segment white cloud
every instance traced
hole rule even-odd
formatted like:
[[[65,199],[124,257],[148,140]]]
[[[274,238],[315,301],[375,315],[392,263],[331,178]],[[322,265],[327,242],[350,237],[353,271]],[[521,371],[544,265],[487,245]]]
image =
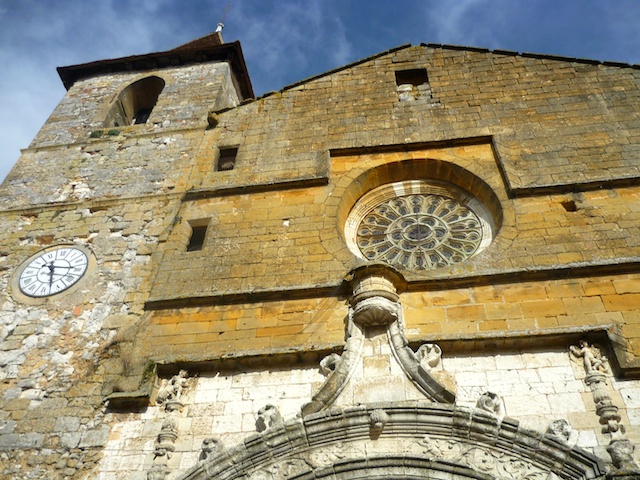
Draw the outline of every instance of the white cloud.
[[[319,63],[333,68],[349,60],[352,50],[339,17],[333,16],[323,0],[310,0],[303,2],[278,2],[257,9],[251,8],[253,1],[236,2],[228,16],[230,29],[236,30],[238,25],[243,25],[241,39],[249,67],[254,79],[254,87],[259,95],[264,92],[263,85],[270,85],[272,90],[322,71],[314,71],[313,66]]]
[[[435,42],[485,47],[492,46],[497,42],[495,33],[496,23],[499,22],[506,7],[504,0],[457,0],[452,2],[430,2],[425,11],[431,30],[435,32]],[[486,18],[485,14],[491,18]]]

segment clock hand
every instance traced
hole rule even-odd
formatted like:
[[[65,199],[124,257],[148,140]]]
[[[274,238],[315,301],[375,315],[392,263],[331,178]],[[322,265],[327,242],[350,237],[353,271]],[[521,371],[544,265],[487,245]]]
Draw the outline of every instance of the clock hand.
[[[55,271],[55,266],[53,262],[52,262],[46,266],[49,268],[49,282],[50,288],[51,288],[53,277],[54,269]]]

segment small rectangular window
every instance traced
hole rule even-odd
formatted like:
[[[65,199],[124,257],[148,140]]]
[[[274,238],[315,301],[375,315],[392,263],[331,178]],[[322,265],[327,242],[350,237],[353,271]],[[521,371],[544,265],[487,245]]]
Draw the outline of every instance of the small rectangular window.
[[[427,72],[426,69],[411,69],[407,70],[395,71],[396,83],[398,86],[403,85],[410,85],[417,86],[425,84],[428,82]]]
[[[202,221],[197,221],[195,225],[190,222],[191,230],[191,234],[187,248],[187,252],[202,250],[205,240],[206,234],[208,227],[208,221],[206,224],[202,224]]]
[[[233,169],[235,165],[238,148],[220,148],[220,155],[218,159],[216,167],[216,171],[228,171]]]

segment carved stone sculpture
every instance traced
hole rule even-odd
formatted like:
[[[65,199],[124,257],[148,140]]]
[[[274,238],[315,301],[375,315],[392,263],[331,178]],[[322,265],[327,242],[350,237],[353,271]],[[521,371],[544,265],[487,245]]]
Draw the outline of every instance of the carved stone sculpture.
[[[266,430],[275,426],[283,423],[282,417],[277,407],[273,405],[269,404],[260,409],[258,412],[258,418],[256,422],[257,431],[261,432]]]
[[[440,362],[442,354],[441,348],[436,344],[431,344],[427,343],[420,346],[416,352],[416,356],[420,362],[421,365],[426,369],[435,368]]]
[[[577,358],[582,358],[586,374],[585,382],[590,388],[596,407],[596,413],[600,418],[600,422],[603,426],[602,433],[625,433],[625,428],[621,423],[621,417],[618,413],[618,407],[613,404],[606,379],[608,370],[606,357],[602,356],[598,348],[594,346],[590,346],[586,341],[581,341],[579,346],[570,346],[570,350],[572,355]]]
[[[340,355],[336,353],[333,353],[323,358],[320,362],[320,370],[323,375],[327,376],[333,372],[336,368],[341,359]]]
[[[370,326],[387,325],[399,319],[398,307],[397,303],[382,297],[371,297],[363,300],[354,305],[352,309],[352,317],[354,322],[360,325],[369,327]]]
[[[388,414],[384,410],[376,409],[371,412],[370,415],[371,424],[371,428],[375,430],[382,430],[386,424],[389,418]]]
[[[549,424],[546,432],[547,434],[566,441],[570,439],[572,428],[568,421],[564,419],[559,419],[553,421]]]
[[[166,479],[169,473],[169,470],[166,464],[158,463],[153,464],[147,474],[147,480],[162,480]]]
[[[600,350],[594,346],[590,346],[587,341],[580,341],[580,346],[570,346],[571,353],[576,357],[582,357],[583,359],[584,367],[587,375],[597,371],[606,373],[606,357],[602,356]]]
[[[627,439],[619,439],[617,440],[612,440],[607,448],[607,450],[611,456],[614,467],[618,471],[614,472],[617,476],[623,475],[636,474],[633,476],[628,477],[630,478],[640,478],[640,469],[633,456],[635,446]]]
[[[187,371],[181,369],[178,374],[173,376],[170,380],[161,387],[158,393],[157,400],[158,404],[166,403],[170,401],[179,401],[183,389],[187,381],[188,375]]]
[[[480,409],[489,413],[493,415],[499,415],[500,409],[500,399],[498,395],[494,393],[490,392],[485,392],[478,399],[476,404],[476,408]]]
[[[161,430],[158,436],[158,442],[162,444],[168,442],[174,443],[177,438],[178,434],[178,428],[176,419],[171,416],[167,417],[162,425]]]
[[[206,461],[218,452],[224,450],[224,446],[221,441],[217,438],[213,437],[209,437],[204,439],[202,443],[200,456],[199,457],[199,461],[202,462]]]

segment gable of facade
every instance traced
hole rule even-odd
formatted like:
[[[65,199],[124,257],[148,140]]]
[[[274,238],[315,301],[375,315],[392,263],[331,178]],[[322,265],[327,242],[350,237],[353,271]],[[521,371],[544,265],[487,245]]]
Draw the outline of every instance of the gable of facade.
[[[145,56],[66,69],[70,90],[2,186],[0,221],[9,235],[3,242],[3,426],[0,441],[7,479],[27,470],[44,478],[52,472],[72,478],[330,478],[546,479],[634,478],[638,474],[633,452],[640,436],[638,372],[639,220],[637,141],[638,69],[623,65],[436,45],[397,48],[248,102],[236,46],[197,44],[203,51],[227,56],[165,64],[181,50]],[[42,257],[42,250],[74,245],[87,250],[91,268],[61,293],[33,296],[19,286],[30,261],[40,270],[42,289],[51,288],[62,263]],[[147,77],[164,81],[145,123],[113,126],[113,109],[128,88]],[[134,65],[124,72],[113,65]]]

